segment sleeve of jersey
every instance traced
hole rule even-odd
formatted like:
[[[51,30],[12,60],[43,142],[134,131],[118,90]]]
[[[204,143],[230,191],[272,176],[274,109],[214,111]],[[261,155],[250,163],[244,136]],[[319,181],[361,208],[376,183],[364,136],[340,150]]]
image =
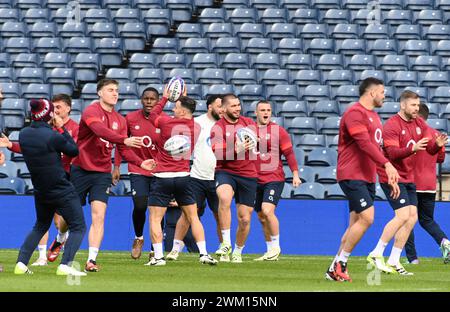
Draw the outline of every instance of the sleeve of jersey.
[[[64,129],[63,133],[59,133],[55,132],[53,136],[50,144],[52,144],[53,149],[60,153],[62,153],[70,157],[75,157],[78,155],[79,151],[77,146],[71,135]]]
[[[114,156],[114,166],[115,166],[119,167],[122,161],[122,157],[119,151],[118,152],[118,148],[116,145],[116,148]]]
[[[393,123],[387,122],[383,130],[383,141],[384,147],[389,159],[396,160],[403,159],[413,154],[412,146],[408,147],[400,148],[399,143],[399,129],[397,129]]]
[[[438,163],[443,163],[445,159],[446,154],[445,151],[445,146],[443,146],[438,153],[437,162]]]
[[[120,166],[121,159],[122,157],[129,163],[131,163],[137,166],[139,166],[142,164],[143,160],[135,154],[133,150],[129,147],[123,144],[117,144],[116,147],[116,154],[120,154],[119,157],[115,157],[114,164],[115,162],[115,166],[118,160],[118,166]],[[126,136],[128,129],[126,122],[123,128],[121,129],[120,134]]]
[[[298,171],[298,165],[293,148],[291,140],[288,133],[284,130],[285,129],[280,128],[280,148],[282,153],[285,157],[287,161],[289,167],[292,172],[297,171]]]
[[[367,126],[362,123],[360,115],[350,115],[347,121],[347,128],[349,132],[352,137],[357,143],[359,147],[368,157],[374,161],[377,165],[382,166],[388,162],[389,162],[383,155],[379,147],[371,142],[368,131]]]
[[[168,100],[166,97],[162,97],[158,103],[154,106],[149,115],[149,120],[158,128],[157,123],[158,125],[158,119],[163,111],[164,108]]]
[[[108,128],[102,123],[101,119],[92,112],[86,111],[83,117],[86,124],[94,133],[97,136],[112,143],[120,144],[124,144],[124,140],[128,137],[123,134],[118,134]]]
[[[19,144],[20,143],[13,142],[11,148],[7,148],[14,153],[16,153],[21,154],[22,152],[21,153],[21,148]]]

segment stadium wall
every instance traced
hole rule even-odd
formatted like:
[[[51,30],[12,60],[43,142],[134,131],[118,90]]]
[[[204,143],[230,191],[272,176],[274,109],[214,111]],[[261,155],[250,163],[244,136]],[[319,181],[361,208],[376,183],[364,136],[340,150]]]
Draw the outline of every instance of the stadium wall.
[[[337,250],[340,238],[348,223],[348,213],[347,202],[343,200],[294,200],[281,200],[277,212],[280,220],[281,228],[280,238],[283,254],[326,255],[333,255]],[[24,196],[2,195],[0,199],[0,248],[19,248],[35,221],[34,200],[33,196]],[[110,197],[106,219],[104,240],[102,250],[129,250],[134,236],[132,221],[132,202],[130,197]],[[385,224],[393,216],[393,212],[387,202],[376,202],[375,223],[370,229],[355,250],[353,255],[366,255],[376,244]],[[420,256],[439,257],[440,253],[437,245],[432,239],[418,224],[415,230],[417,251]],[[245,250],[246,253],[262,253],[266,250],[263,235],[257,216],[253,214],[251,229]],[[218,245],[214,220],[210,211],[206,210],[202,220],[205,227],[208,251],[214,251]],[[437,202],[435,216],[444,231],[448,233],[450,229],[450,202]],[[237,224],[233,205],[232,238],[234,242],[235,229]],[[85,206],[86,223],[90,224],[90,210]],[[87,234],[82,245],[82,249],[87,249]],[[148,236],[148,221],[143,235]],[[149,251],[148,238],[144,248]],[[52,225],[51,233],[54,238],[55,230]],[[390,253],[390,247],[386,250]]]

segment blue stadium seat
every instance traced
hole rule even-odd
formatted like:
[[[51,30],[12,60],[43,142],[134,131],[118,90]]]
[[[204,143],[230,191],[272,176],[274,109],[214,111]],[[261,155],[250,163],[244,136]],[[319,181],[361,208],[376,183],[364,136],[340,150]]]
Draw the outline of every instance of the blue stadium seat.
[[[14,78],[14,72],[13,68],[9,67],[4,67],[0,68],[0,82],[13,82]]]
[[[450,11],[450,4],[448,0],[435,0],[435,7],[436,9],[440,9],[446,11]]]
[[[130,58],[129,61],[128,67],[132,69],[133,72],[137,72],[139,69],[144,68],[152,68],[156,67],[157,62],[154,54],[146,53],[133,53]],[[165,68],[162,65],[161,68]],[[184,65],[184,60],[183,62],[183,67]]]
[[[316,119],[313,117],[295,117],[289,122],[290,124],[286,127],[289,133],[294,134],[316,134],[317,132]]]
[[[72,37],[72,38],[64,40],[63,48],[63,52],[69,53],[72,54],[87,53],[91,53],[93,48],[93,45],[90,37]]]
[[[309,23],[302,26],[299,26],[299,36],[302,38],[306,39],[323,38],[327,38],[328,34],[328,28],[326,24]]]
[[[256,116],[255,112],[256,108],[257,101],[255,101],[251,103],[246,105],[242,105],[242,111],[244,116],[252,118],[255,118]]]
[[[147,35],[146,35],[144,23],[133,23],[129,22],[119,26],[118,32],[118,36],[123,38],[124,49],[127,51],[140,51],[144,50],[147,40]]]
[[[344,63],[343,59],[341,54],[322,54],[319,58],[315,66],[315,69],[325,70],[342,69],[343,69]]]
[[[367,49],[367,53],[372,54],[378,56],[382,56],[386,55],[397,54],[397,43],[395,40],[389,39],[377,39],[374,41],[369,41],[368,44]]]
[[[409,40],[404,43],[404,44],[400,43],[399,52],[409,56],[414,56],[425,55],[429,54],[429,48],[428,41],[424,40]]]
[[[423,87],[431,87],[448,86],[449,76],[447,71],[431,71],[424,73],[421,75],[419,75],[419,85]]]
[[[326,140],[324,135],[318,134],[303,134],[299,135],[294,135],[294,146],[302,148],[305,152],[310,152],[313,148],[320,147],[326,147]]]
[[[22,85],[22,95],[25,99],[40,98],[44,98],[48,99],[51,98],[51,91],[50,86],[49,84],[31,83],[32,84]]]
[[[280,40],[275,40],[273,44],[274,48],[274,52],[277,52],[278,54],[291,55],[295,53],[296,53],[302,49],[302,43],[300,39],[294,38],[283,38]]]
[[[321,126],[319,126],[318,133],[320,134],[335,135],[339,133],[340,117],[328,117],[326,118],[325,118]]]
[[[231,69],[245,68],[249,68],[250,61],[249,59],[249,55],[245,53],[228,53],[230,54],[226,54],[220,65],[220,67]]]
[[[228,81],[228,83],[237,85],[250,84],[256,84],[257,82],[257,74],[255,69],[244,69],[239,68],[231,71],[231,76]]]
[[[169,75],[164,76],[164,82],[168,81],[173,77],[178,76],[182,78],[187,84],[193,84],[195,81],[195,76],[194,69],[186,68],[173,68],[169,73]]]
[[[33,52],[41,54],[55,52],[53,53],[57,53],[61,52],[61,46],[62,46],[60,38],[44,37],[43,38],[35,39],[33,46]]]
[[[295,38],[297,33],[297,28],[295,24],[289,23],[275,23],[266,27],[266,36],[270,38],[276,39],[291,38]]]
[[[135,99],[139,97],[141,93],[138,93],[137,87],[135,83],[120,83],[119,86],[119,94],[120,98],[125,99]]]
[[[450,40],[441,40],[439,41],[432,41],[431,44],[431,55],[438,55],[448,57],[450,56],[450,50],[449,52],[450,46]]]
[[[42,68],[38,68],[24,67],[26,68],[17,69],[16,72],[16,81],[23,84],[32,83],[43,83],[45,79],[45,74],[43,69]]]
[[[159,36],[163,36],[169,33],[172,22],[171,12],[170,9],[160,8],[150,8],[147,12],[143,17],[143,21],[148,25],[146,32],[148,37],[155,36],[153,35]]]
[[[435,24],[442,24],[443,22],[443,12],[440,10],[431,10],[425,9],[417,12],[415,12],[414,17],[412,22],[415,24],[425,25],[429,26]]]
[[[319,183],[302,183],[298,188],[294,189],[293,196],[293,198],[300,199],[324,199],[325,188]]]
[[[233,36],[233,25],[230,23],[213,23],[209,24],[203,24],[203,32],[205,37],[212,38],[217,39],[215,38],[224,37],[229,37]]]
[[[379,64],[379,68],[386,71],[404,71],[408,70],[408,58],[404,55],[387,55],[380,59]]]
[[[345,194],[340,187],[339,184],[335,183],[337,184],[331,184],[326,186],[325,194],[325,199],[331,200],[342,199],[347,199],[346,195]]]
[[[279,6],[283,8],[287,8],[289,10],[294,10],[300,8],[308,8],[309,6],[309,0],[279,0]]]
[[[414,92],[419,95],[422,99],[427,99],[428,97],[428,88],[424,87],[419,87],[409,86],[404,89],[405,90],[409,90]],[[397,94],[395,98],[397,100],[399,100],[400,95],[403,90],[401,89],[399,89]],[[385,92],[386,98],[387,96],[386,92]],[[385,88],[386,90],[386,87]]]
[[[0,83],[0,88],[2,91],[3,96],[6,98],[20,98],[22,94],[21,91],[20,84],[18,83],[2,83],[4,82]]]
[[[126,68],[109,68],[106,73],[105,78],[114,79],[118,81],[119,83],[123,82],[127,82],[131,81],[131,70]],[[161,82],[156,82],[159,83]]]
[[[445,40],[449,40],[450,38],[450,25],[433,24],[435,25],[431,25],[428,27],[424,27],[423,30],[423,39],[431,40],[432,41]]]
[[[200,23],[205,23],[224,22],[226,19],[226,10],[223,8],[204,8],[200,14],[199,18],[198,19]]]
[[[293,188],[291,184],[285,183],[284,186],[283,191],[280,198],[287,199],[291,198],[293,190]]]
[[[141,104],[140,100],[132,99],[125,99],[121,104],[119,109],[116,110],[120,113],[120,114],[125,115],[129,113],[137,110],[142,108],[142,104]]]
[[[376,183],[376,194],[375,199],[378,200],[387,200],[386,196],[379,183]]]
[[[43,37],[55,37],[56,33],[56,24],[52,22],[37,22],[37,23],[30,25],[29,30],[30,35],[32,38]]]
[[[240,41],[238,37],[221,37],[223,38],[218,38],[215,40],[211,40],[211,52],[220,54],[237,53],[241,52],[241,45]]]
[[[166,38],[160,37],[162,38],[156,38],[154,42],[153,43],[152,49],[152,53],[159,54],[164,54],[171,53],[175,54],[178,53],[178,39],[176,38]]]
[[[330,25],[334,25],[348,22],[350,18],[349,11],[347,10],[343,10],[338,7],[339,8],[329,9],[324,12],[324,13],[320,19],[320,23],[325,23]]]
[[[450,102],[450,87],[446,86],[441,86],[437,88],[432,93],[432,94],[430,98],[431,101],[434,102],[440,103],[447,104]]]
[[[386,76],[384,71],[382,70],[364,70],[358,75],[354,75],[356,76],[355,83],[359,83],[363,80],[370,77],[373,77],[381,80],[384,81],[386,80]]]
[[[298,164],[299,162],[299,176],[302,182],[302,183],[315,182],[315,179],[314,170],[312,167],[304,166],[300,166],[303,162],[303,160],[304,156],[301,160],[296,157]],[[302,151],[302,150],[297,148],[296,151]]]
[[[25,100],[21,99],[10,98],[2,99],[2,103],[0,107],[0,114],[5,115],[17,115],[23,117],[25,117],[26,111],[26,105]],[[18,141],[18,137],[11,137],[11,133],[10,136],[10,140],[13,141]]]
[[[381,19],[381,11],[379,10],[374,10],[368,9],[366,8],[368,7],[357,10],[352,10],[351,13],[350,22],[353,24],[357,24],[363,26],[365,26],[375,21],[375,23],[380,21]]]
[[[398,26],[393,33],[393,37],[399,40],[412,40],[410,39],[420,40],[421,38],[421,26],[419,25],[415,25],[401,24],[403,25],[398,25]]]
[[[396,71],[392,73],[387,72],[387,82],[388,84],[396,87],[400,87],[417,86],[418,84],[418,77],[416,72],[412,71]]]
[[[340,103],[342,102],[347,103],[358,101],[359,97],[359,86],[351,85],[342,85],[334,92],[333,93],[332,98]]]
[[[403,2],[405,8],[410,10],[417,11],[425,10],[433,8],[433,4],[428,1],[424,0],[404,0],[404,4]]]
[[[244,41],[242,45],[242,51],[251,54],[267,53],[271,53],[272,51],[272,43],[270,38],[252,38],[247,41]]]
[[[116,185],[112,185],[111,189],[110,187],[110,192],[112,196],[121,196],[125,195],[125,185],[123,181],[121,179]]]
[[[250,7],[253,7],[261,11],[267,8],[276,8],[278,4],[277,1],[278,0],[249,0],[249,2],[248,2]]]
[[[219,68],[205,68],[207,69],[200,70],[197,76],[197,80],[196,82],[200,84],[226,84],[226,73],[225,69]]]
[[[9,67],[11,64],[11,59],[9,54],[7,53],[0,53],[0,66],[3,67]]]
[[[279,115],[283,117],[306,117],[307,115],[307,106],[305,101],[285,101],[282,105],[279,111]]]
[[[75,37],[85,37],[86,33],[86,24],[84,23],[66,22],[59,28],[58,32],[58,36],[62,37],[64,39]]]
[[[430,71],[439,71],[440,69],[441,61],[441,57],[437,56],[421,55],[414,59],[410,59],[410,70],[427,72]]]
[[[223,94],[234,93],[234,89],[233,85],[221,84],[214,84],[210,85],[203,85],[203,92],[202,97],[205,98],[209,95],[212,94]]]
[[[346,66],[351,69],[355,71],[370,69],[375,69],[376,63],[375,57],[372,55],[360,54],[358,55],[353,55],[347,62]]]
[[[339,135],[337,134],[332,137],[328,137],[327,139],[328,145],[329,148],[333,148],[337,150],[338,147]],[[336,117],[332,117],[330,118],[334,118]]]
[[[248,23],[244,23],[239,26],[240,25],[236,25],[235,33],[239,38],[244,39],[249,39],[258,37],[262,39],[265,35],[265,31],[264,24]]]
[[[337,185],[336,171],[336,167],[334,166],[331,166],[327,167],[314,167],[314,169],[316,176],[316,181],[317,183],[326,184],[330,184]]]
[[[163,54],[159,56],[158,57],[156,63],[152,63],[158,65],[154,67],[159,67],[165,69],[178,68],[182,68],[186,67],[186,61],[187,63],[186,54],[168,53],[167,54]],[[139,64],[139,68],[145,68],[145,63],[142,63],[142,67]],[[148,54],[148,57],[154,57],[154,55],[152,54]]]
[[[292,22],[297,24],[298,25],[302,25],[310,23],[318,23],[319,17],[318,10],[316,9],[304,8],[298,8],[297,10],[289,12],[289,22]]]
[[[91,24],[99,22],[110,22],[111,18],[110,19],[109,9],[91,8],[86,11],[86,12],[84,17],[83,17],[82,21],[88,24]]]
[[[129,22],[133,23],[137,23],[141,21],[141,10],[137,8],[121,7],[118,8],[118,9],[112,17],[112,19],[115,23],[120,24],[129,23]]]
[[[281,62],[281,67],[293,70],[310,69],[312,69],[312,56],[308,54],[299,54],[295,53],[293,54],[287,55],[282,57]]]
[[[86,53],[78,53],[75,57],[71,63],[71,66],[76,69],[76,81],[92,81],[97,80],[97,71],[101,65],[100,58],[98,54]]]
[[[88,26],[87,35],[93,38],[112,38],[116,37],[116,24],[112,22],[97,22]]]
[[[330,34],[332,38],[337,39],[358,39],[359,37],[358,25],[355,24],[341,23],[339,24],[338,24],[331,30]]]
[[[329,87],[326,85],[308,85],[300,94],[302,95],[302,99],[307,101],[310,102],[316,102],[322,100],[326,100],[330,98],[330,94]]]
[[[9,21],[19,21],[20,19],[20,10],[19,10],[15,8],[7,7],[9,8],[0,8],[0,20],[5,23]]]
[[[187,87],[187,93],[189,96],[190,97],[196,99],[201,99],[203,94],[202,91],[202,87],[201,85],[193,84],[188,84]]]
[[[82,99],[72,99],[71,113],[81,114],[84,108],[84,103]]]
[[[314,38],[309,44],[305,44],[305,50],[303,50],[307,53],[310,53],[314,55],[320,55],[332,53],[334,52],[334,40],[330,39]]]
[[[433,119],[431,118],[427,120],[427,122],[428,126],[441,132],[445,132],[445,134],[448,130],[447,123],[448,121],[445,119]]]
[[[321,118],[325,118],[334,116],[338,116],[340,115],[339,110],[339,106],[337,102],[329,100],[318,100],[311,108],[310,106],[309,116],[314,117]]]
[[[31,39],[26,37],[12,37],[3,41],[2,46],[3,44],[3,51],[12,54],[26,53],[30,53],[31,51]]]
[[[407,10],[403,10],[394,9],[382,13],[382,23],[385,23],[391,25],[396,26],[404,24],[411,24],[412,16],[411,11]]]
[[[17,168],[17,172],[18,172],[17,176],[20,178],[25,179],[29,179],[31,178],[31,174],[29,171],[27,166],[25,162],[16,162]]]
[[[28,24],[33,24],[39,22],[48,22],[50,17],[49,11],[48,9],[39,7],[40,8],[30,8],[26,11],[22,11],[22,21],[26,22]]]
[[[23,179],[19,178],[3,178],[1,179],[0,180],[0,193],[3,194],[24,194],[25,192],[25,183]]]
[[[184,53],[190,54],[201,53],[209,53],[210,43],[208,38],[190,38],[188,39],[183,40],[185,39],[180,40],[179,52]]]
[[[305,165],[312,166],[336,166],[337,162],[337,154],[336,150],[328,148],[314,148],[309,154],[306,162]]]
[[[203,33],[203,31],[202,24],[194,23],[181,23],[178,27],[175,35],[179,38],[187,39],[188,38],[198,38],[202,37]]]
[[[227,21],[231,22],[234,24],[253,23],[259,20],[258,13],[256,9],[255,8],[245,7],[237,7],[239,8],[235,8],[229,13]]]
[[[235,87],[236,95],[242,100],[240,101],[249,102],[256,101],[265,99],[263,86],[259,84],[245,84],[247,85],[237,86]]]
[[[389,102],[385,101],[383,105],[378,111],[379,116],[384,119],[388,118],[394,115],[399,112],[400,108],[399,103],[395,102]]]
[[[347,56],[348,55],[352,56],[356,54],[364,54],[365,52],[365,47],[366,45],[365,40],[361,39],[345,39],[342,41],[338,41],[336,44],[336,52]]]
[[[26,23],[22,22],[11,21],[7,21],[2,25],[1,30],[1,35],[3,38],[14,37],[25,37],[27,33],[27,27]]]
[[[297,89],[295,85],[286,85],[288,84],[283,85],[279,84],[281,85],[278,85],[267,87],[266,95],[268,100],[276,104],[286,101],[293,100],[297,100]]]
[[[101,62],[102,66],[118,66],[122,63],[123,51],[122,38],[103,38],[94,40],[94,52],[100,54]]]
[[[217,59],[217,55],[213,53],[198,53],[194,54],[191,61],[189,65],[189,67],[197,69],[211,68],[215,68],[219,66],[217,66],[218,61]]]
[[[344,84],[353,84],[354,80],[353,78],[353,74],[351,70],[341,70],[335,69],[328,72],[324,72],[323,75],[323,83],[332,86],[336,86]]]
[[[289,83],[289,74],[288,70],[284,69],[268,69],[261,72],[259,82],[265,85],[290,84]]]
[[[17,177],[17,167],[16,163],[8,160],[4,164],[0,166],[0,179],[7,178],[12,178]]]
[[[441,118],[446,118],[447,120],[450,116],[450,104],[446,104],[448,105],[445,105],[445,109],[443,113],[441,114]],[[427,103],[427,105],[430,109],[430,103]],[[435,118],[439,118],[437,117],[432,117]],[[440,106],[439,104],[438,106]]]
[[[303,165],[305,160],[305,153],[302,149],[298,148],[294,148],[295,157],[299,166]],[[300,166],[299,170],[300,174],[302,170],[301,171],[302,166],[301,168]],[[286,163],[287,165],[287,162]]]
[[[142,10],[146,10],[154,8],[160,8],[164,5],[163,4],[161,0],[132,0],[133,4],[132,6],[138,8]]]
[[[363,28],[361,32],[363,38],[372,40],[379,39],[389,39],[390,35],[389,29],[388,25],[384,24],[385,25],[379,24],[377,24],[373,23],[375,24],[370,24]]]
[[[81,91],[81,98],[85,101],[98,99],[98,96],[96,88],[96,83],[86,83],[83,87]]]
[[[441,118],[445,118],[443,115],[442,117],[440,112],[441,110],[441,105],[438,103],[426,103],[429,109],[429,118],[434,119],[439,119],[441,115]],[[445,110],[443,109],[442,109],[443,111]],[[444,115],[444,114],[445,113],[441,114]]]
[[[262,11],[259,15],[259,21],[262,23],[268,24],[279,23],[285,23],[288,19],[288,10],[281,8],[276,8],[270,7],[272,8],[267,8]]]

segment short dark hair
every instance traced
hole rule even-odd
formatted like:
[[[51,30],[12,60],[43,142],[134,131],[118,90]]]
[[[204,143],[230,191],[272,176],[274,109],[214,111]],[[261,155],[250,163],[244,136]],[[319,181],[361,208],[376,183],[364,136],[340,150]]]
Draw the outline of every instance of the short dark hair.
[[[429,115],[429,109],[427,105],[423,102],[421,102],[419,107],[419,111],[418,114],[425,120],[427,120]]]
[[[60,93],[53,96],[51,100],[52,103],[61,101],[65,103],[70,107],[72,107],[72,100],[70,96],[69,95]]]
[[[238,99],[238,98],[235,94],[231,93],[227,93],[229,94],[224,94],[222,98],[222,102],[224,106],[225,105],[229,103],[227,102],[232,99]]]
[[[359,94],[360,96],[364,95],[369,88],[374,85],[384,85],[383,81],[382,81],[379,79],[373,77],[369,77],[361,81],[359,88]]]
[[[180,101],[181,106],[189,110],[192,114],[195,112],[196,108],[196,101],[193,99],[187,96],[179,96],[181,97],[177,100]]]
[[[420,98],[418,94],[413,91],[409,90],[405,90],[401,93],[399,101],[401,102],[408,99],[418,99]]]
[[[272,106],[272,104],[267,100],[259,100],[256,105],[256,109],[260,104],[268,104]]]
[[[220,94],[211,94],[207,96],[207,98],[206,103],[207,107],[213,103],[218,99],[222,99],[222,95]]]
[[[144,96],[145,92],[154,92],[159,98],[159,93],[157,89],[153,87],[148,87],[146,88],[142,91],[141,98]]]
[[[117,86],[119,85],[119,82],[117,80],[111,79],[102,79],[98,81],[97,86],[97,92],[101,90],[104,86],[111,84],[113,84]]]

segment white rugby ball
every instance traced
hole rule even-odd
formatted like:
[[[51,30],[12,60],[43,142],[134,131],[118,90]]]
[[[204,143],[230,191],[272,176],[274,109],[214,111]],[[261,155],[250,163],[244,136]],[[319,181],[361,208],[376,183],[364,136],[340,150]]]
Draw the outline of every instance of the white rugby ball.
[[[169,91],[168,100],[171,102],[176,102],[183,93],[185,87],[185,83],[183,79],[178,76],[172,77],[168,84],[168,93]]]
[[[243,142],[248,139],[252,142],[254,146],[256,146],[258,141],[256,133],[248,127],[243,127],[245,128],[240,128],[236,131],[236,135],[238,139],[242,142]]]
[[[189,151],[190,151],[191,145],[191,141],[189,136],[183,135],[177,135],[173,136],[165,142],[164,147],[164,148],[170,155],[175,156],[184,154]]]

